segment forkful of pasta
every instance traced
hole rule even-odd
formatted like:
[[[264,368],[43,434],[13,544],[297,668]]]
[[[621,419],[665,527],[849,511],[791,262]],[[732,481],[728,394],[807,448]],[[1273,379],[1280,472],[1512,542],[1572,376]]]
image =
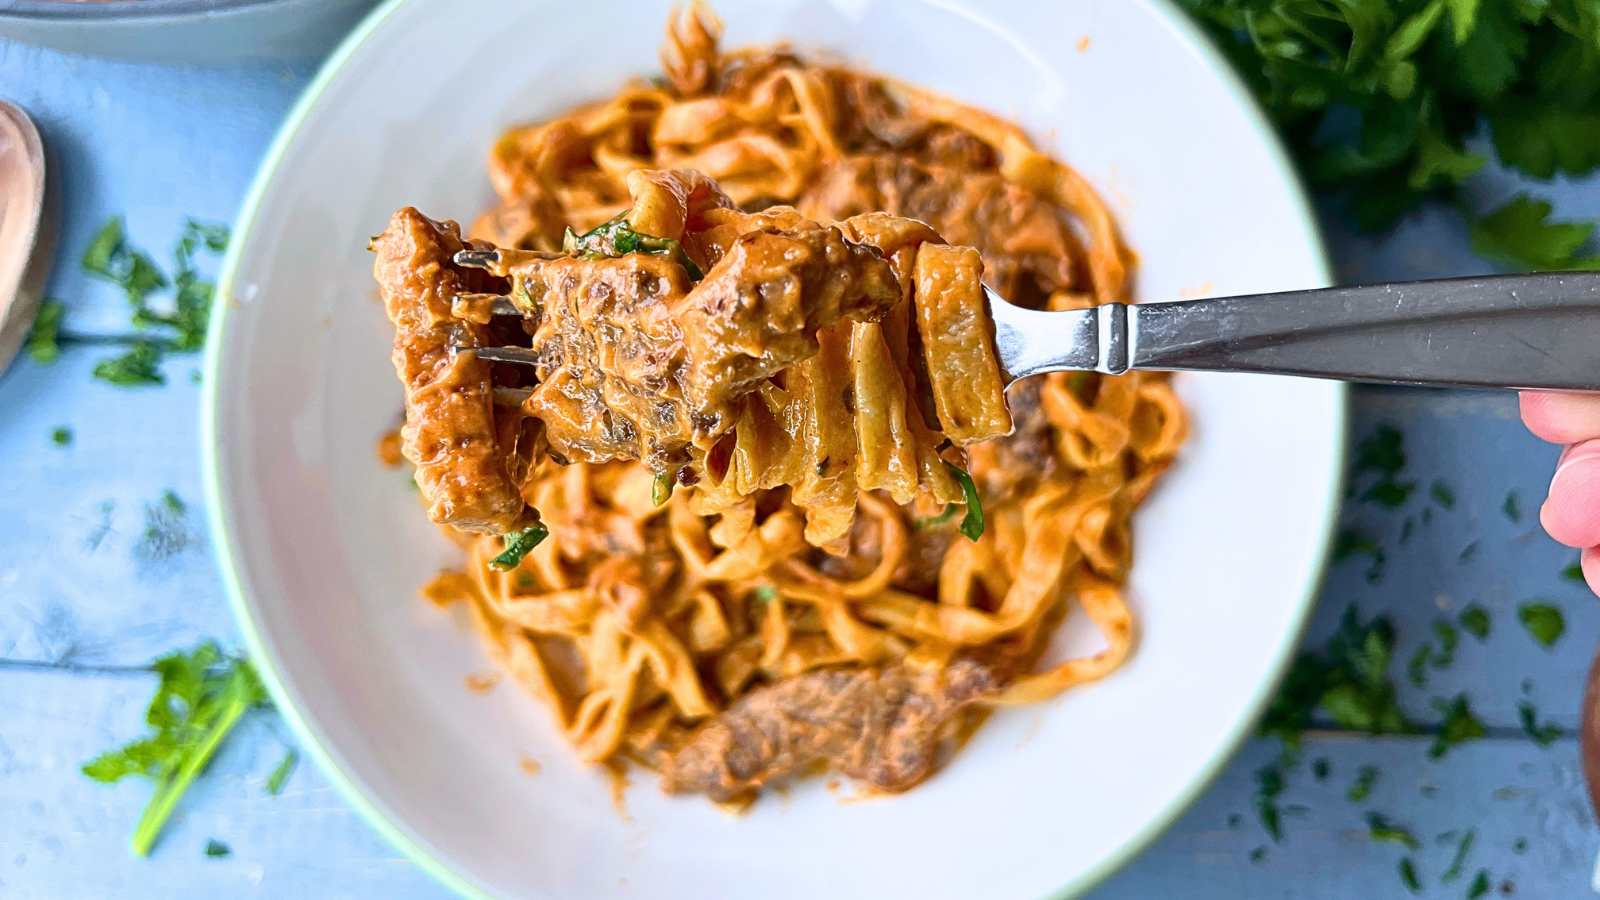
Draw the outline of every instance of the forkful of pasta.
[[[984,527],[976,486],[962,465],[964,448],[1012,432],[1005,389],[1018,378],[1065,371],[1119,375],[1134,369],[1256,372],[1406,384],[1563,389],[1600,388],[1600,350],[1585,334],[1600,306],[1600,273],[1559,273],[1434,281],[1129,305],[1058,302],[1053,310],[1016,306],[985,286],[978,250],[949,245],[920,221],[870,211],[830,225],[810,221],[788,206],[741,212],[711,180],[693,171],[638,170],[628,177],[631,207],[581,236],[569,229],[559,250],[500,248],[463,240],[457,228],[403,208],[374,242],[375,272],[396,330],[394,361],[407,392],[404,443],[433,520],[471,531],[542,537],[537,515],[518,493],[519,469],[546,464],[640,460],[654,473],[652,500],[663,505],[677,486],[690,487],[699,516],[747,509],[751,496],[781,488],[805,514],[805,541],[837,549],[849,532],[859,491],[882,491],[900,505],[966,510],[961,530],[975,540]],[[1157,445],[1181,442],[1182,416],[1172,415]]]

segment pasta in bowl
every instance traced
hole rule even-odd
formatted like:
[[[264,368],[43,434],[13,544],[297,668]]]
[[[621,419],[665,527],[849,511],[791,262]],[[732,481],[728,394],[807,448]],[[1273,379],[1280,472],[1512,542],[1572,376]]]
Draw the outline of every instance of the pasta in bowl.
[[[965,703],[926,780],[905,793],[851,805],[848,777],[796,777],[732,817],[701,797],[666,795],[627,742],[598,767],[571,750],[575,733],[486,656],[465,594],[442,612],[414,600],[416,589],[442,568],[521,592],[512,576],[471,564],[473,552],[506,549],[497,533],[443,541],[406,485],[410,473],[372,466],[371,439],[392,425],[402,395],[389,362],[393,333],[372,283],[373,256],[360,243],[403,205],[461,221],[465,239],[560,254],[561,226],[542,245],[476,228],[475,215],[505,206],[481,162],[510,124],[553,122],[653,70],[663,2],[621,23],[536,0],[526,5],[396,3],[351,41],[293,118],[237,228],[205,384],[217,542],[252,650],[305,747],[391,839],[458,888],[500,896],[593,895],[625,890],[643,896],[883,894],[1036,896],[1089,885],[1172,818],[1244,730],[1289,647],[1320,558],[1340,439],[1337,389],[1282,380],[1182,376],[1167,384],[1192,430],[1126,522],[1135,562],[1114,596],[1136,619],[1137,643],[1110,676],[1036,704]],[[1277,152],[1204,51],[1149,3],[1017,4],[1001,20],[976,6],[906,2],[720,2],[730,48],[789,41],[806,64],[866,73],[1014,121],[1040,154],[1072,164],[1095,189],[1139,259],[1126,298],[1303,287],[1322,278],[1314,238]],[[987,521],[979,543],[960,533],[967,511],[874,495],[853,513],[866,559],[893,555],[921,587],[879,605],[913,627],[941,578],[944,555],[873,551],[866,542],[939,535],[973,585],[1003,565],[982,550],[1028,510],[1000,515],[1009,480],[979,473],[1003,441],[941,450],[972,475]],[[637,528],[653,553],[698,490],[678,483],[663,510],[653,505],[654,469],[620,461],[557,469],[530,500],[551,533],[519,566],[560,548],[566,517],[600,560]],[[1082,595],[1039,632],[1039,655],[1023,672],[1036,675],[1109,648]],[[866,607],[849,597],[845,606],[892,648],[881,664],[818,664],[797,674],[850,673],[851,683],[824,686],[844,698],[870,673],[898,667],[903,632],[859,615]],[[788,511],[778,521],[802,530],[793,560],[843,584],[871,575],[804,540],[804,512]],[[781,598],[791,620],[786,656],[830,641],[803,598]],[[578,237],[630,207],[625,176],[569,223]],[[904,662],[909,691],[930,671],[947,691],[976,669],[958,649],[947,663]],[[651,168],[695,169],[718,181],[743,212],[767,210],[724,171],[660,159]],[[807,220],[829,225],[875,209],[893,211],[881,184],[860,208],[829,213],[791,203]],[[988,251],[969,229],[937,222],[936,207],[914,213],[952,246]],[[1081,407],[1100,402],[1106,384],[1066,384]],[[623,763],[631,773],[621,816],[607,794]],[[1074,216],[1068,239],[1094,250],[1089,220]],[[750,590],[742,613],[765,613],[766,590]],[[1022,429],[1024,383],[1012,388],[1010,410]],[[634,690],[660,698],[648,663]],[[1134,260],[1124,255],[1083,265],[1104,272]],[[784,680],[763,672],[739,698]],[[1134,430],[1145,441],[1157,417],[1141,413]],[[728,704],[713,681],[701,681],[710,703]],[[968,608],[991,616],[989,587]],[[417,40],[430,46],[428,66],[415,65]],[[986,276],[1010,275],[987,253]],[[1090,433],[1062,452],[1091,451]],[[717,716],[682,721],[688,735]],[[1172,149],[1203,128],[1209,139]],[[1046,522],[1061,499],[1038,505]]]
[[[394,365],[408,393],[403,443],[432,518],[467,539],[468,561],[429,584],[435,602],[466,604],[492,652],[551,709],[585,760],[639,763],[660,771],[664,788],[733,802],[809,769],[837,770],[886,792],[920,783],[994,705],[1038,702],[1113,671],[1130,653],[1136,628],[1121,588],[1133,559],[1128,520],[1177,453],[1187,425],[1165,375],[1056,374],[1019,386],[1008,410],[980,279],[1048,308],[1125,301],[1133,267],[1103,203],[1075,172],[1038,151],[1016,126],[929,93],[843,67],[811,64],[785,47],[722,51],[717,18],[697,3],[674,12],[661,53],[668,79],[503,135],[490,154],[500,204],[479,219],[470,238],[407,207],[374,242],[375,273],[396,331]],[[1052,629],[1076,606],[1101,630],[1100,651],[1035,668]],[[498,340],[526,344],[534,374],[480,355]],[[967,506],[962,542],[944,508]],[[984,249],[948,245],[939,230],[961,233]],[[496,322],[491,309],[503,297],[518,316]],[[655,169],[664,165],[707,165],[727,186],[694,169]]]

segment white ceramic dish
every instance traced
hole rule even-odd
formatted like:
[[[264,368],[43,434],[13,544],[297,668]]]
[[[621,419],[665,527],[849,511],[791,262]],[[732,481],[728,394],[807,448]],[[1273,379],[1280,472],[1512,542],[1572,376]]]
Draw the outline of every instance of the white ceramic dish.
[[[849,805],[814,783],[732,818],[699,799],[667,799],[644,777],[628,793],[626,819],[611,808],[606,779],[576,763],[542,708],[508,684],[483,697],[465,691],[462,677],[489,666],[470,634],[416,598],[416,587],[453,553],[423,518],[401,474],[378,467],[372,447],[400,406],[364,244],[397,205],[411,202],[434,215],[470,218],[489,197],[481,159],[499,129],[610,93],[629,76],[652,72],[666,2],[636,3],[621,19],[555,0],[389,3],[358,29],[309,89],[271,150],[238,224],[209,345],[203,433],[215,541],[243,629],[277,699],[316,757],[381,831],[456,890],[500,896],[1028,897],[1082,891],[1149,842],[1202,789],[1247,732],[1293,647],[1319,579],[1337,495],[1344,429],[1343,391],[1333,384],[1244,376],[1184,377],[1178,383],[1196,424],[1180,465],[1137,518],[1137,563],[1131,590],[1143,628],[1137,655],[1111,679],[1047,704],[997,714],[947,770],[908,795]],[[1016,118],[1106,192],[1143,261],[1138,293],[1154,297],[1312,287],[1328,279],[1313,222],[1281,151],[1237,82],[1178,13],[1155,0],[924,2],[917,0],[720,0],[730,45],[788,38]],[[526,753],[544,768],[531,778],[517,764]]]

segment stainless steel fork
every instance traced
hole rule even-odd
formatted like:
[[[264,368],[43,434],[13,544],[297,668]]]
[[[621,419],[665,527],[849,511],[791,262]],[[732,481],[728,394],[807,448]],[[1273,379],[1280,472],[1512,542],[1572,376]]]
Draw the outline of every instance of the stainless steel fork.
[[[1016,306],[985,287],[994,324],[997,352],[1008,381],[1052,371],[1094,371],[1114,375],[1133,370],[1251,372],[1366,382],[1435,386],[1600,390],[1600,272],[1557,272],[1395,283],[1128,305],[1114,304],[1072,311],[1039,311]],[[492,362],[536,364],[535,353],[520,347],[480,347],[477,356]],[[521,315],[508,299],[494,298],[495,315]],[[458,254],[457,263],[482,265],[481,250]]]
[[[989,292],[998,353],[1010,380],[1050,371],[1095,371],[1116,375],[1131,370],[1214,371],[1268,373],[1364,382],[1434,386],[1600,390],[1600,272],[1561,272],[1409,282],[1130,305],[1115,304],[1064,312],[1042,312],[1018,307]]]

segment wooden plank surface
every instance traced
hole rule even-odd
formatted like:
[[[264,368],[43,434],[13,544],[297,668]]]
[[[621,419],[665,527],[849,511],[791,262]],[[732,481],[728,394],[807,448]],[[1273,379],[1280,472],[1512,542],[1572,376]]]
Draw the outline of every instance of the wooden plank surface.
[[[88,377],[105,348],[78,342],[48,368],[24,360],[0,378],[0,538],[0,897],[435,897],[441,890],[372,833],[308,764],[301,767],[282,796],[265,797],[260,785],[290,737],[272,715],[253,716],[190,798],[152,859],[135,861],[126,851],[126,838],[148,794],[143,785],[98,786],[77,773],[81,761],[136,734],[153,679],[136,668],[162,652],[212,636],[231,644],[234,634],[202,529],[192,357],[176,359],[163,389],[117,390]],[[1369,580],[1364,559],[1334,565],[1305,644],[1319,646],[1349,603],[1395,620],[1403,661],[1437,619],[1476,601],[1493,612],[1489,641],[1463,640],[1455,663],[1417,689],[1401,678],[1401,702],[1420,722],[1437,722],[1430,701],[1466,691],[1491,735],[1431,763],[1422,738],[1368,739],[1333,734],[1313,740],[1280,803],[1306,812],[1286,815],[1284,843],[1273,846],[1254,819],[1255,772],[1278,752],[1269,742],[1253,741],[1174,829],[1094,895],[1108,898],[1399,897],[1398,847],[1369,840],[1362,815],[1377,810],[1412,830],[1427,846],[1415,856],[1428,896],[1464,897],[1467,885],[1437,883],[1449,857],[1437,836],[1469,827],[1480,830],[1468,876],[1483,866],[1523,897],[1574,897],[1584,892],[1599,836],[1585,807],[1571,734],[1545,749],[1521,737],[1517,707],[1527,701],[1568,731],[1576,724],[1577,694],[1600,624],[1600,602],[1559,574],[1573,556],[1536,532],[1536,511],[1556,452],[1522,432],[1508,396],[1364,389],[1354,393],[1353,441],[1387,424],[1402,429],[1409,458],[1405,476],[1423,486],[1403,511],[1349,501],[1341,523],[1373,536],[1388,554],[1381,579]],[[126,332],[126,304],[111,288],[85,279],[73,263],[89,235],[111,214],[126,214],[135,240],[162,258],[186,216],[229,219],[277,122],[309,75],[309,67],[174,68],[78,59],[0,42],[0,88],[38,117],[61,180],[63,239],[51,290],[69,304],[68,330],[83,336]],[[1484,271],[1451,216],[1432,212],[1385,240],[1352,235],[1329,217],[1341,278],[1360,281]],[[1515,622],[1516,605],[1537,596],[1562,606],[1569,630],[1553,649],[1539,648]],[[147,517],[169,489],[187,504],[179,540],[147,541]],[[1561,214],[1600,216],[1600,191],[1592,184],[1558,186]],[[1354,772],[1365,764],[1383,772],[1370,802],[1353,805],[1342,797]],[[1448,484],[1456,503],[1425,515],[1427,488],[1436,478]],[[232,857],[208,860],[201,849],[211,837],[230,844]],[[1328,758],[1333,773],[1321,784],[1308,772],[1311,758]],[[73,428],[71,447],[55,447],[49,433],[60,424]],[[1491,174],[1480,189],[1497,195],[1513,185]],[[1502,512],[1511,491],[1521,499],[1519,522]]]

